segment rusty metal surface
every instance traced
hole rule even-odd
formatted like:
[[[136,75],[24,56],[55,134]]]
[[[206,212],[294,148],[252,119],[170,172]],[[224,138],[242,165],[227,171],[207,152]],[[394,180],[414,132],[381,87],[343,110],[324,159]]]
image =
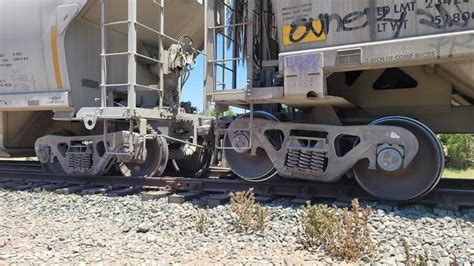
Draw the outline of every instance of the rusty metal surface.
[[[106,185],[138,187],[159,188],[177,192],[182,191],[189,191],[227,193],[233,191],[243,191],[253,188],[255,193],[259,195],[278,196],[283,196],[312,199],[349,199],[358,198],[362,200],[378,200],[361,189],[354,180],[345,179],[336,183],[326,183],[285,180],[277,177],[274,181],[269,181],[261,183],[255,184],[236,179],[196,178],[174,177],[150,178],[110,176],[94,177],[58,176],[42,173],[14,172],[0,171],[0,180],[22,180],[48,182],[65,182],[71,184]],[[409,203],[416,203],[446,206],[461,206],[474,207],[474,180],[443,179],[433,191],[423,198],[408,202]]]

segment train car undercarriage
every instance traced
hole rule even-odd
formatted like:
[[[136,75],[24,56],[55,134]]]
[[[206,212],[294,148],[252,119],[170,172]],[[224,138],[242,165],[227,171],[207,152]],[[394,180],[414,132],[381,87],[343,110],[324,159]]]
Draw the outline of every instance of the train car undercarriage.
[[[45,4],[44,9],[71,19],[66,26],[55,20],[51,29],[51,42],[59,42],[60,60],[44,63],[56,72],[35,69],[50,79],[41,93],[7,91],[4,102],[0,107],[0,153],[14,154],[13,134],[2,134],[11,114],[33,113],[37,121],[54,121],[29,134],[25,151],[34,143],[34,152],[47,172],[96,177],[114,170],[129,176],[161,176],[168,166],[188,177],[201,177],[212,163],[225,162],[236,175],[249,182],[262,182],[278,176],[289,179],[319,182],[336,182],[342,178],[354,178],[369,193],[385,200],[404,201],[424,196],[438,184],[444,169],[444,151],[434,132],[474,133],[474,86],[474,19],[437,21],[433,12],[453,16],[474,11],[474,3],[441,4],[431,8],[420,2],[394,1],[395,8],[381,1],[351,2],[340,0],[260,0],[154,1],[120,0],[112,5],[106,0],[77,1],[77,6]],[[204,58],[204,114],[197,114],[189,105],[181,103],[181,91],[198,53]],[[210,116],[211,107],[220,113],[230,107],[245,109],[245,113],[239,116],[215,118]],[[189,27],[179,18],[184,6],[192,10]],[[68,66],[63,85],[57,71],[60,64]],[[55,83],[60,93],[50,89],[50,83]],[[96,37],[89,39],[81,38],[87,33]],[[27,118],[17,128],[34,120]],[[168,36],[167,29],[180,38]]]
[[[362,187],[372,194],[388,200],[408,200],[422,196],[430,191],[438,183],[442,173],[444,162],[443,150],[434,133],[428,128],[416,120],[404,117],[388,117],[375,121],[370,126],[336,126],[288,123],[282,123],[269,113],[255,111],[253,121],[247,116],[238,117],[226,131],[224,137],[224,154],[233,172],[249,182],[261,182],[269,179],[277,174],[286,178],[325,182],[335,182],[348,172],[353,175]]]

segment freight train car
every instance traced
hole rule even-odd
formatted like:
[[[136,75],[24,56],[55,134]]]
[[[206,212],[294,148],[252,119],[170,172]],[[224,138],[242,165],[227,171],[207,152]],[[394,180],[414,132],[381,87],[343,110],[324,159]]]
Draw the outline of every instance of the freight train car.
[[[246,1],[233,1],[234,5],[227,8],[229,15],[227,27],[232,30],[217,31],[223,38],[206,38],[207,54],[207,96],[223,110],[229,105],[250,109],[250,113],[235,120],[227,128],[223,122],[217,133],[229,165],[236,174],[249,181],[258,182],[270,179],[277,174],[287,178],[313,181],[334,182],[345,176],[354,177],[366,191],[381,198],[393,200],[409,200],[426,194],[438,183],[444,167],[443,150],[435,133],[444,132],[474,133],[474,59],[474,1],[408,0],[364,0],[356,1],[334,0],[250,0]],[[239,68],[229,62],[247,61],[247,85],[240,88],[234,85],[220,86],[222,72],[235,73]],[[211,51],[220,46],[220,41],[237,46],[236,52],[226,57]],[[219,12],[225,1],[208,1],[208,12]],[[210,14],[207,24],[209,34],[219,28]]]
[[[204,9],[202,2],[189,0],[167,1],[142,0],[138,1],[116,0],[30,0],[22,1],[0,0],[0,155],[4,157],[28,156],[37,155],[46,170],[71,175],[92,175],[103,174],[116,165],[127,175],[161,175],[169,159],[173,160],[186,172],[195,173],[200,167],[204,168],[209,160],[203,152],[208,152],[203,135],[209,128],[209,119],[191,113],[191,109],[179,102],[183,82],[203,44],[203,23]],[[186,19],[182,19],[183,9],[193,15]]]

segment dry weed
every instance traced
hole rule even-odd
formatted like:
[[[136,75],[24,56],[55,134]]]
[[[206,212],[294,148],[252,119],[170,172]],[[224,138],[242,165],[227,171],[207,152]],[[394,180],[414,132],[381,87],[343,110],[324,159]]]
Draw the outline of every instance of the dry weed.
[[[412,258],[410,250],[410,246],[409,242],[405,239],[402,239],[402,245],[403,245],[406,258],[406,260],[405,264],[408,266],[428,266],[429,259],[426,249],[424,253],[425,254],[421,254],[413,258]]]
[[[269,212],[268,208],[264,207],[259,204],[256,204],[255,206],[254,213],[255,221],[253,227],[256,230],[260,230],[258,231],[264,232],[266,228],[266,222],[268,218],[269,214]]]
[[[238,216],[240,224],[249,229],[252,225],[252,217],[254,212],[255,198],[252,188],[245,192],[240,192],[230,193],[230,207],[233,212]]]
[[[269,214],[269,210],[267,208],[255,203],[255,196],[253,192],[253,188],[248,189],[250,190],[244,192],[240,192],[230,193],[230,207],[232,211],[236,214],[239,220],[238,223],[241,227],[247,230],[258,230],[262,232],[266,229],[266,224]]]
[[[370,206],[366,208],[361,208],[358,199],[353,199],[350,210],[344,207],[342,215],[342,224],[339,228],[337,240],[331,246],[329,252],[333,255],[349,261],[354,261],[366,255],[370,258],[374,257],[376,253],[376,247],[372,238],[368,224],[368,220],[370,216],[371,212]]]
[[[312,248],[329,243],[334,236],[334,232],[339,230],[338,227],[340,226],[339,219],[338,215],[335,209],[331,208],[326,205],[311,205],[308,200],[307,205],[303,210],[302,225],[303,225],[304,235],[302,239],[302,244],[307,248]]]
[[[200,211],[197,218],[196,224],[196,228],[198,232],[202,233],[206,230],[208,226],[209,220],[208,210],[204,210],[206,211]]]
[[[347,207],[342,210],[342,215],[338,215],[335,209],[323,205],[315,206],[308,205],[304,208],[302,221],[304,233],[304,243],[306,247],[313,248],[323,246],[328,254],[336,258],[352,262],[365,256],[372,258],[376,255],[376,247],[372,238],[368,224],[368,220],[371,212],[371,208],[361,208],[358,199],[353,199],[350,211]]]

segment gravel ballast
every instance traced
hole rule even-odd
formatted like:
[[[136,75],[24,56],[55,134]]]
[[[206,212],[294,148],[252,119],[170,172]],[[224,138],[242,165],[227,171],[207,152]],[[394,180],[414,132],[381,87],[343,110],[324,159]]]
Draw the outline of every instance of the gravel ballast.
[[[278,199],[264,205],[272,209],[265,232],[244,232],[235,224],[236,218],[227,204],[207,209],[202,198],[181,204],[168,204],[166,199],[142,201],[138,195],[122,197],[63,195],[48,193],[19,192],[0,190],[0,263],[53,263],[70,262],[145,263],[150,262],[190,264],[226,263],[235,264],[268,264],[291,265],[338,262],[325,255],[322,249],[311,252],[302,249],[298,241],[302,208],[294,204],[288,199]],[[455,259],[466,266],[474,263],[474,211],[451,212],[442,210],[434,210],[418,205],[401,208],[369,202],[373,207],[370,224],[379,251],[375,263],[399,264],[406,262],[402,240],[406,239],[410,244],[413,256],[426,253],[432,263],[448,264]],[[197,219],[203,212],[207,212],[208,224],[202,233],[197,230]],[[362,258],[360,262],[370,263],[369,258]]]

